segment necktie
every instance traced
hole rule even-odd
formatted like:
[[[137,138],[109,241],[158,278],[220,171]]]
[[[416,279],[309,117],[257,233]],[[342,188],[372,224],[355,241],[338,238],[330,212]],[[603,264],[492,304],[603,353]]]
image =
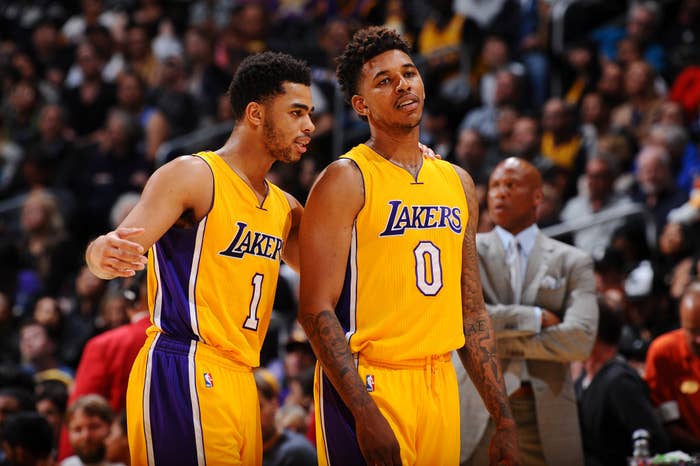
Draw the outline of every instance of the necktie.
[[[522,288],[522,274],[521,263],[520,244],[514,236],[508,244],[507,251],[507,259],[510,275],[510,282],[513,293],[513,303],[518,304],[520,303]]]

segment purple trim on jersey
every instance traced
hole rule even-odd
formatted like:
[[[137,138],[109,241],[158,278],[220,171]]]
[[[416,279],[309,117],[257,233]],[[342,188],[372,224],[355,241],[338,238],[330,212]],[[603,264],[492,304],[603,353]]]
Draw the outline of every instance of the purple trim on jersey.
[[[189,304],[189,286],[193,257],[196,245],[198,225],[188,228],[172,227],[156,243],[158,263],[161,283],[159,283],[162,295],[162,301],[160,322],[162,331],[169,335],[189,340],[199,340],[198,336],[194,334],[190,317]]]
[[[351,258],[349,258],[346,268],[346,272],[342,290],[336,308],[336,315],[345,333],[351,330],[351,324],[350,320],[351,316],[351,311],[350,306],[352,289],[351,285],[352,283]]]
[[[321,409],[323,435],[329,466],[357,466],[366,465],[357,441],[354,418],[325,374],[321,370],[322,411]]]
[[[152,356],[150,406],[151,435],[156,466],[163,465],[183,464],[194,465],[198,464],[190,391],[189,374],[189,343],[176,341],[162,334],[157,341]]]

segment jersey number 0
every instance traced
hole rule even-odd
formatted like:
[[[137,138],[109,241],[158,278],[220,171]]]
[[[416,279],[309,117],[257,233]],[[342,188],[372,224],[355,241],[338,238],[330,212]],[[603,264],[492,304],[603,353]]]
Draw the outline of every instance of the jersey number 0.
[[[436,245],[429,241],[420,241],[414,250],[414,254],[416,262],[416,286],[425,296],[436,296],[440,291],[443,285],[442,276],[442,270],[440,256],[440,250]]]

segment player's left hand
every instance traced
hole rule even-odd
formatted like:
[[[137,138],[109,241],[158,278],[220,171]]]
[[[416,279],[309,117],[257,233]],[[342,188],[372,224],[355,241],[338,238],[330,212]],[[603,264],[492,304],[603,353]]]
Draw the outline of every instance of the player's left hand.
[[[489,450],[490,464],[502,466],[521,466],[517,441],[517,437],[515,425],[513,424],[506,427],[498,427],[492,438]]]
[[[421,143],[418,144],[418,145],[423,157],[430,159],[442,159],[441,155],[437,154],[429,147]]]

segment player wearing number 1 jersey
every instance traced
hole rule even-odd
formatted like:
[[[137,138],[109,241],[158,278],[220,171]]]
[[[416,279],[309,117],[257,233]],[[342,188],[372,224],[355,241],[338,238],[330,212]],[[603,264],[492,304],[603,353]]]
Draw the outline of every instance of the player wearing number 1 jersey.
[[[343,465],[406,465],[427,464],[456,465],[459,461],[459,403],[456,378],[449,354],[456,348],[498,427],[493,444],[492,464],[517,464],[515,431],[494,346],[493,332],[483,301],[479,277],[475,241],[478,212],[474,185],[466,172],[445,162],[424,159],[416,148],[425,94],[423,84],[405,42],[392,30],[374,27],[358,31],[339,58],[338,79],[355,112],[369,123],[371,136],[368,142],[357,146],[323,172],[310,193],[300,230],[301,258],[301,294],[300,319],[318,357],[315,388],[318,464]]]
[[[221,149],[178,158],[157,170],[146,185],[140,201],[118,229],[94,240],[85,255],[92,272],[103,278],[129,276],[144,266],[143,251],[150,248],[148,256],[148,289],[152,324],[146,342],[132,368],[127,395],[128,435],[132,464],[144,465],[260,464],[263,458],[257,390],[251,368],[259,365],[259,353],[268,326],[281,258],[297,269],[298,257],[297,231],[302,208],[295,199],[264,179],[274,161],[294,162],[305,152],[313,127],[309,67],[285,54],[265,53],[249,57],[241,63],[229,89],[236,124],[227,143]]]

